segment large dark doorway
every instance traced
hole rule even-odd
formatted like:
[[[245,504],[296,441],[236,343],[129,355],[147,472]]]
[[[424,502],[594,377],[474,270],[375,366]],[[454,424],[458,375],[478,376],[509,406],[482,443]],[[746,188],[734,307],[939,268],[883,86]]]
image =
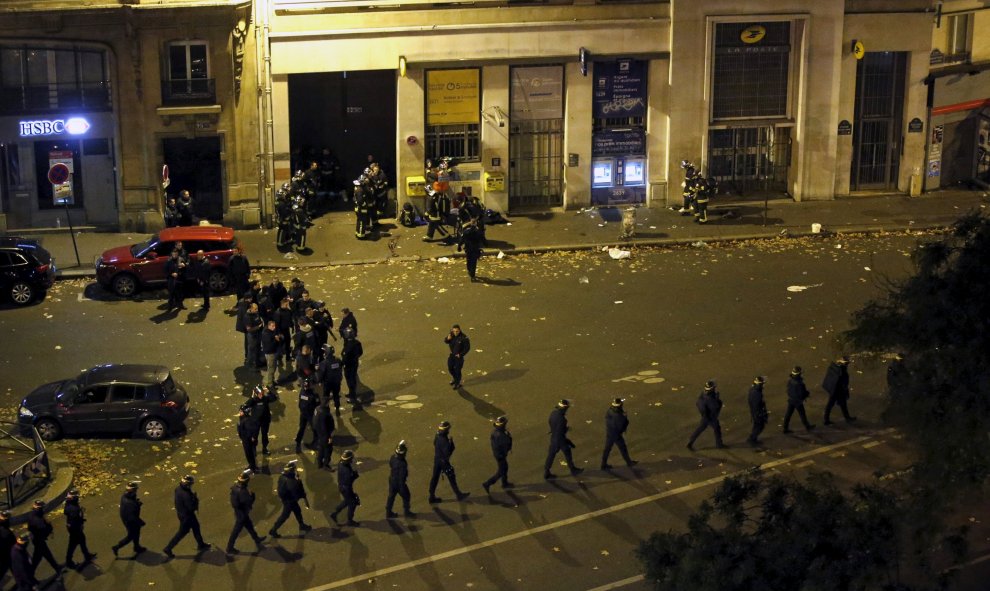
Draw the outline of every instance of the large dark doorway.
[[[169,166],[171,183],[168,190],[170,195],[178,195],[181,190],[188,189],[193,199],[195,216],[200,219],[208,219],[214,222],[222,221],[224,210],[223,185],[223,169],[221,159],[222,144],[220,136],[199,138],[167,138],[163,140],[164,162]]]
[[[294,170],[302,167],[307,153],[317,155],[324,148],[330,148],[338,158],[346,187],[360,175],[368,163],[367,157],[372,154],[388,177],[391,186],[395,187],[396,93],[396,72],[392,70],[340,72],[289,75],[289,88],[290,143]]]
[[[868,52],[857,64],[855,107],[853,134],[853,158],[851,174],[851,190],[895,190],[897,186],[902,138],[902,124],[904,96],[904,85],[907,57],[907,52]]]

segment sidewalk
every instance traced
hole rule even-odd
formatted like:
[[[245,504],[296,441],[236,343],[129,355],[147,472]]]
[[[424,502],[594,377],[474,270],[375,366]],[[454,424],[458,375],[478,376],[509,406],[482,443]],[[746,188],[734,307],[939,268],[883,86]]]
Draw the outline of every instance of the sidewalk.
[[[812,223],[822,224],[824,230],[839,233],[905,230],[948,226],[965,212],[987,207],[990,202],[983,191],[939,191],[914,198],[903,196],[862,197],[798,203],[787,200],[771,200],[765,213],[764,202],[715,203],[706,225],[695,224],[692,218],[668,209],[637,207],[636,234],[632,239],[620,239],[622,207],[536,213],[507,216],[509,224],[491,225],[486,229],[489,243],[486,254],[493,255],[501,251],[507,255],[555,250],[581,250],[605,246],[660,245],[775,237],[786,229],[790,235],[810,235]],[[385,234],[363,242],[354,238],[354,213],[338,210],[316,219],[308,234],[309,251],[303,253],[281,252],[274,246],[275,230],[258,229],[236,232],[254,268],[312,267],[383,262],[391,258],[414,260],[457,255],[454,246],[422,242],[427,227],[406,228],[392,222],[385,224]],[[77,232],[80,265],[76,265],[71,237],[67,232],[20,234],[37,239],[54,255],[62,278],[93,276],[95,259],[106,249],[143,240],[148,236],[134,233]],[[725,211],[732,211],[735,217],[722,217]]]

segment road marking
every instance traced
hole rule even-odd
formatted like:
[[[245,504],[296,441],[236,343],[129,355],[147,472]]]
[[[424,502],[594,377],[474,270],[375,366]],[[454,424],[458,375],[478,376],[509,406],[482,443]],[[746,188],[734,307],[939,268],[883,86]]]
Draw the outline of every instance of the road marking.
[[[863,449],[869,449],[873,447],[877,446],[883,443],[882,441],[873,441],[862,445]]]
[[[477,550],[487,548],[589,520],[692,491],[722,482],[727,478],[740,476],[748,473],[751,469],[744,469],[728,474],[718,476],[658,493],[536,527],[509,534],[493,539],[369,572],[310,588],[306,591],[327,591],[425,565],[466,554]],[[860,436],[849,440],[799,453],[792,456],[778,459],[758,466],[760,471],[767,471],[792,462],[831,452],[838,449],[866,442],[877,435],[890,433],[894,429],[887,429],[876,434]]]
[[[795,468],[803,468],[814,464],[816,462],[813,460],[807,460],[798,464],[795,464]]]
[[[638,575],[632,577],[606,584],[589,590],[590,591],[608,591],[630,585],[645,580],[645,575]]]
[[[847,453],[845,451],[841,451],[830,455],[831,458],[841,458],[846,457]]]

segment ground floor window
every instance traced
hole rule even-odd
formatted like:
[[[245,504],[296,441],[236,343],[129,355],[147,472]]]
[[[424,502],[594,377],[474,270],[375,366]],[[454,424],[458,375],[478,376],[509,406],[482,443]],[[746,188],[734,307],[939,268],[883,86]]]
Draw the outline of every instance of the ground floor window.
[[[428,158],[435,159],[445,156],[453,157],[457,162],[476,162],[480,160],[480,124],[456,124],[452,125],[442,125],[426,126],[426,154]]]
[[[64,199],[68,205],[78,207],[83,205],[83,191],[80,140],[55,140],[53,141],[34,141],[34,152],[38,205],[40,210],[51,209],[62,206],[62,201],[56,199]],[[70,174],[70,180],[67,187],[58,188],[51,183],[48,177],[49,170],[55,163],[62,163],[68,167]]]

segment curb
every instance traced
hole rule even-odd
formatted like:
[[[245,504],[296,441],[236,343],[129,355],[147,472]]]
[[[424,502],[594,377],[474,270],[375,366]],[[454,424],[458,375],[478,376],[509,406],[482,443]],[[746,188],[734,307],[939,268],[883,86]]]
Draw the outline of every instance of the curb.
[[[784,226],[775,226],[774,231],[760,232],[727,236],[714,236],[686,238],[657,238],[637,240],[619,240],[608,242],[528,246],[496,251],[502,252],[507,256],[553,252],[571,252],[601,249],[608,246],[639,247],[658,247],[691,245],[701,242],[705,244],[773,239],[782,237],[789,238],[814,237],[821,238],[838,235],[872,234],[890,232],[920,231],[949,228],[953,222],[940,223],[882,226],[842,226],[834,228],[824,228],[823,232],[817,234],[807,230],[796,231]],[[263,262],[253,265],[253,269],[306,269],[404,262],[433,261],[441,257],[452,259],[464,258],[464,253],[455,252],[435,255],[410,255],[334,261],[303,261],[290,263],[272,262]],[[95,268],[73,268],[60,271],[56,279],[95,278]],[[496,255],[485,252],[486,257]],[[781,235],[782,229],[787,234]]]
[[[48,448],[49,464],[53,477],[48,486],[41,490],[39,494],[33,499],[41,499],[45,502],[44,513],[48,513],[63,503],[66,493],[71,487],[74,476],[74,469],[65,457],[59,452]],[[25,522],[31,510],[31,502],[25,501],[18,507],[11,509],[10,525],[18,525]]]

